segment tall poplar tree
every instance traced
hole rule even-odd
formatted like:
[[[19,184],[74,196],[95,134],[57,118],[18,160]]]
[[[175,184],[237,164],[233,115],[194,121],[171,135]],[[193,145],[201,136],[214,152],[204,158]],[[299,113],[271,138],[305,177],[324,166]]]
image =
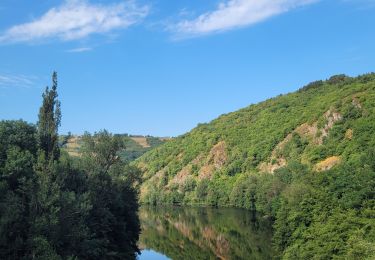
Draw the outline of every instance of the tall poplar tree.
[[[58,159],[60,155],[60,152],[58,144],[58,128],[61,122],[61,118],[60,101],[56,98],[58,98],[57,87],[58,84],[57,79],[57,73],[53,71],[52,80],[52,88],[47,87],[43,95],[43,103],[41,107],[39,112],[38,131],[38,135],[39,147],[44,153],[46,161],[53,161]]]
[[[31,223],[29,245],[30,250],[29,254],[32,259],[59,259],[58,255],[59,231],[61,208],[61,188],[58,179],[58,172],[55,162],[57,162],[60,156],[60,152],[58,144],[58,127],[60,126],[61,116],[60,103],[58,99],[57,88],[57,73],[53,71],[52,80],[52,88],[47,87],[43,94],[43,101],[39,111],[39,119],[37,124],[38,130],[38,141],[39,151],[35,167],[35,184],[31,199],[30,214]]]

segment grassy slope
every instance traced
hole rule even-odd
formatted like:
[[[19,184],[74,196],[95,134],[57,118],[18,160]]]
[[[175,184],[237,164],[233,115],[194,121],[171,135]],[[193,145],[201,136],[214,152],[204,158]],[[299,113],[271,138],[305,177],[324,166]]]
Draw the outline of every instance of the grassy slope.
[[[175,197],[166,199],[161,202],[206,203],[208,201],[199,201],[198,197],[200,183],[217,178],[221,178],[226,182],[223,188],[228,189],[242,174],[250,172],[272,171],[292,161],[302,162],[312,170],[319,168],[319,164],[328,164],[327,169],[338,163],[349,162],[357,157],[369,147],[375,146],[374,136],[375,130],[375,75],[371,74],[353,78],[336,76],[326,81],[314,82],[294,93],[276,97],[255,105],[222,116],[208,124],[201,124],[190,132],[147,153],[136,161],[143,170],[145,180],[141,190],[141,201],[149,202],[151,194],[156,189],[162,200],[170,195]],[[222,204],[227,205],[230,203],[226,200]],[[329,134],[323,138],[324,132]],[[329,165],[330,161],[334,161],[333,165]],[[334,120],[335,115],[340,118]]]
[[[122,151],[120,153],[121,158],[127,161],[133,161],[152,149],[164,143],[170,139],[164,138],[155,137],[147,136],[148,137],[140,136],[134,136],[123,135],[123,140],[126,148]],[[64,136],[60,136],[61,142],[65,139],[65,144],[63,145],[63,149],[68,152],[72,156],[79,156],[80,148],[82,144],[81,136],[70,136],[72,137]]]

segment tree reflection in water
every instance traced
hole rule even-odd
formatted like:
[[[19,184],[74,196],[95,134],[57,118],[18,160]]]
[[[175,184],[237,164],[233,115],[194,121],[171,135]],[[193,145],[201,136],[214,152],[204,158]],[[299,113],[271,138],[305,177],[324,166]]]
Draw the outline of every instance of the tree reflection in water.
[[[181,259],[273,259],[273,252],[271,243],[272,235],[272,229],[269,222],[259,218],[255,221],[252,213],[248,211],[239,209],[230,209],[226,208],[222,209],[206,208],[180,207],[154,207],[144,206],[139,211],[142,230],[139,245],[141,249],[151,249],[161,253],[174,260]]]

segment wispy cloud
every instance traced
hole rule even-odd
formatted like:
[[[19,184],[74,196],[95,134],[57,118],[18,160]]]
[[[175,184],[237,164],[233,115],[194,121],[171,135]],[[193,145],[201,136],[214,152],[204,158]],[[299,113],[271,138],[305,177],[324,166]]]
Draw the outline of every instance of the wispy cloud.
[[[39,18],[27,23],[13,26],[0,35],[0,42],[30,42],[48,39],[55,38],[65,41],[81,39],[97,33],[107,33],[117,29],[124,29],[138,22],[148,15],[149,10],[149,6],[138,6],[135,1],[131,0],[110,4],[94,4],[84,0],[65,0],[61,6],[50,9],[43,15]]]
[[[204,35],[217,32],[224,31],[247,26],[258,23],[276,15],[287,12],[295,8],[313,3],[320,0],[228,0],[219,4],[216,10],[211,11],[204,13],[192,20],[184,20],[179,22],[170,28],[180,37],[190,37]]]
[[[80,48],[76,48],[67,50],[66,52],[71,53],[76,53],[85,52],[92,51],[92,48],[90,47],[84,47]]]
[[[28,76],[20,74],[18,75],[10,74],[6,74],[0,73],[0,87],[3,88],[19,87],[22,88],[28,88],[32,87],[36,85],[37,77],[33,76]]]

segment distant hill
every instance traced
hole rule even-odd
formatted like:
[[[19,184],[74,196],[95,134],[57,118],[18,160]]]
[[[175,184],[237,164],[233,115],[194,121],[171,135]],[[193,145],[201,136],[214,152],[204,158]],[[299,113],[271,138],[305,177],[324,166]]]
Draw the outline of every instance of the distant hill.
[[[150,136],[134,135],[123,134],[119,135],[123,138],[125,145],[126,149],[119,153],[123,160],[132,161],[136,159],[145,153],[162,144],[171,139],[172,138],[166,137],[156,137]],[[82,144],[82,137],[77,135],[61,135],[60,138],[60,142],[63,150],[67,151],[71,156],[79,156],[80,148]]]

